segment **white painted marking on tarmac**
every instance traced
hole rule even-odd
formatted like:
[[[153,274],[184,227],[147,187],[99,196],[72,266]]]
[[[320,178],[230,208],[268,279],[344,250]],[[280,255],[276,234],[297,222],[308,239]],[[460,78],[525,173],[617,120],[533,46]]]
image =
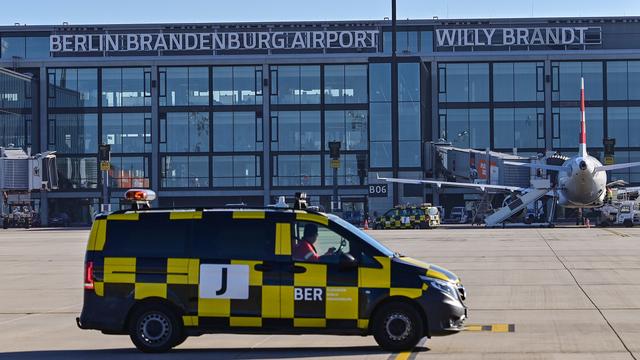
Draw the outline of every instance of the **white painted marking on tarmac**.
[[[71,305],[57,308],[43,312],[26,314],[26,315],[16,318],[0,322],[0,325],[2,325],[10,323],[24,319],[28,317],[32,317],[41,315],[54,314],[59,312],[63,310],[79,306],[82,304],[73,304],[75,305]]]

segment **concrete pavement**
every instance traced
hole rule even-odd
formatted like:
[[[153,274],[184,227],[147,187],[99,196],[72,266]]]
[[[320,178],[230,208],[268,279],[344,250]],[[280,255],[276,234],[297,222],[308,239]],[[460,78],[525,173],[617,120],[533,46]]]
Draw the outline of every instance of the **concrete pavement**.
[[[640,229],[557,228],[553,229],[490,229],[453,227],[428,230],[371,231],[372,235],[400,253],[441,265],[457,273],[469,291],[470,324],[515,324],[515,332],[470,331],[447,337],[430,339],[413,354],[390,354],[378,349],[372,337],[316,336],[212,335],[189,339],[174,351],[160,357],[170,359],[222,359],[343,358],[384,359],[408,357],[422,359],[640,359]],[[88,230],[12,230],[0,230],[0,359],[138,359],[146,357],[134,349],[128,337],[103,335],[96,331],[84,331],[76,328],[74,320],[82,305],[82,264]]]

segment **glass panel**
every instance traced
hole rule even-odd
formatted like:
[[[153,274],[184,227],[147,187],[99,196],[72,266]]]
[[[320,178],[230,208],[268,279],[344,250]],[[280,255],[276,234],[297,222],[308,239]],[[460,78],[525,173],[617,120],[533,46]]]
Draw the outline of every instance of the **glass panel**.
[[[553,65],[559,67],[559,97],[554,95],[554,100],[568,101],[573,100],[579,100],[580,96],[580,79],[582,75],[585,80],[585,96],[586,100],[602,100],[603,85],[602,62],[558,62]]]
[[[257,165],[257,161],[261,158],[254,156],[233,156],[233,187],[251,187],[260,186],[260,176],[256,173]]]
[[[49,37],[26,37],[26,58],[46,58],[50,56],[49,47],[50,46],[49,41]]]
[[[144,68],[102,68],[102,106],[107,107],[136,106],[150,106],[150,97],[145,97],[145,87]],[[147,87],[150,87],[148,83]]]
[[[441,110],[441,114],[446,115],[446,139],[451,142],[455,147],[469,147],[479,149],[486,149],[489,145],[489,109],[448,109],[446,110]]]
[[[31,118],[31,115],[24,115],[11,112],[4,112],[0,111],[0,146],[6,147],[10,147],[11,143],[14,146],[24,148],[30,143],[30,129],[25,126]]]
[[[344,111],[325,111],[325,145],[325,149],[328,149],[328,142],[335,141],[341,141],[343,150],[345,148],[344,139],[345,128],[344,121]]]
[[[321,146],[321,130],[320,111],[302,111],[300,114],[300,129],[301,133],[300,142],[300,149],[304,151],[316,150],[320,150]]]
[[[111,151],[115,153],[133,153],[150,151],[151,145],[149,142],[150,136],[150,128],[145,133],[145,118],[150,118],[151,114],[139,113],[126,113],[122,114],[114,113],[106,113],[102,115],[102,143],[111,145]]]
[[[55,115],[50,115],[50,129],[55,129],[55,134],[49,134],[50,142],[50,150],[54,150],[60,153],[67,154],[97,153],[98,148],[97,139],[97,114],[57,114]]]
[[[162,163],[162,186],[166,188],[181,187],[201,188],[209,186],[209,158],[205,156],[164,156]]]
[[[391,142],[382,142],[372,141],[370,144],[370,167],[391,167],[392,159],[392,149]]]
[[[538,114],[543,112],[543,109],[531,108],[517,108],[513,109],[494,109],[494,147],[499,149],[526,148],[536,148],[542,146],[543,140],[538,140],[537,120]]]
[[[80,69],[70,68],[65,68],[61,69],[49,69],[49,81],[55,79],[55,83],[51,83],[49,89],[49,107],[97,107],[97,69],[93,68],[84,68]]]
[[[536,78],[537,74],[536,63],[514,63],[514,83],[515,101],[537,101],[537,83]],[[494,88],[495,90],[495,83]]]
[[[321,89],[320,84],[320,66],[300,66],[300,88],[301,104],[319,104],[320,102]]]
[[[629,118],[628,113],[629,109],[625,107],[611,107],[607,109],[608,121],[608,137],[615,139],[616,143],[616,147],[629,147]]]
[[[421,166],[421,154],[420,141],[399,141],[399,167],[417,167]]]
[[[627,61],[609,61],[607,64],[607,95],[609,100],[628,100],[628,91]]]
[[[390,64],[376,63],[369,64],[370,73],[369,71],[370,81],[370,102],[391,102],[391,68]]]
[[[488,64],[484,63],[473,63],[469,65],[469,102],[483,102],[488,101],[489,91],[489,77]]]
[[[122,106],[151,106],[151,97],[145,97],[145,78],[144,76],[145,68],[122,68]],[[150,88],[150,84],[147,84],[147,88]]]
[[[255,112],[234,112],[234,125],[233,134],[234,144],[233,151],[252,151],[256,150],[256,121]]]
[[[251,187],[260,186],[260,175],[256,173],[256,165],[258,165],[259,157],[253,156],[215,156],[213,159],[213,185],[217,187],[228,187],[232,186]]]
[[[358,175],[358,169],[357,154],[343,154],[340,159],[340,166],[338,169],[338,185],[349,185],[347,186],[361,185],[360,179]],[[325,180],[324,182],[325,186],[333,186],[333,168],[331,168],[331,159],[327,154],[325,157]]]
[[[213,147],[214,151],[233,151],[233,112],[213,112]]]
[[[324,91],[326,103],[367,103],[367,65],[325,65],[325,87]]]
[[[398,93],[399,101],[420,101],[420,65],[417,63],[400,63],[398,66]]]
[[[371,115],[370,132],[370,137],[371,141],[391,141],[391,103],[371,103],[370,106]]]
[[[431,31],[422,31],[420,35],[420,52],[423,53],[432,53],[433,51],[433,32]]]
[[[231,105],[234,103],[233,80],[233,74],[232,67],[212,67],[213,79],[213,105]]]
[[[213,156],[213,187],[228,187],[233,186],[233,156]]]
[[[367,103],[368,98],[367,87],[368,87],[367,83],[368,79],[367,74],[367,65],[345,65],[344,91],[345,99],[345,103]]]
[[[255,112],[213,112],[213,121],[214,151],[254,151],[262,149],[261,144],[256,141],[256,132],[261,128],[261,124],[257,123]]]
[[[344,65],[326,65],[324,68],[324,91],[325,103],[344,103]]]
[[[579,108],[554,108],[554,113],[560,113],[560,139],[554,141],[554,146],[562,148],[578,148],[578,139],[580,119],[580,112]],[[602,147],[603,131],[603,112],[602,108],[596,107],[586,107],[587,143],[588,147]]]
[[[392,39],[391,32],[384,32],[382,42],[383,40],[383,53],[386,54],[391,54],[392,52]]]
[[[112,157],[111,162],[110,179],[110,187],[127,189],[132,188],[147,188],[150,186],[148,174],[148,162],[146,158],[142,157]]]
[[[209,73],[208,68],[204,67],[188,67],[189,77],[189,90],[188,105],[209,105]]]
[[[628,96],[630,100],[640,100],[640,86],[637,85],[640,84],[640,61],[629,61],[627,69],[628,73],[628,83],[633,85],[628,87]]]
[[[261,103],[261,101],[257,101],[256,94],[255,71],[255,67],[245,66],[247,67],[234,67],[233,70],[234,102],[236,104],[243,104],[247,105],[252,104]]]
[[[299,91],[300,79],[299,77],[300,73],[300,66],[277,66],[277,75],[278,95],[274,97],[275,103],[282,104],[300,104],[300,95]]]
[[[398,107],[399,133],[399,141],[408,140],[421,140],[420,115],[420,102],[406,102],[404,103],[399,103]]]
[[[166,113],[166,134],[164,134],[164,129],[161,125],[161,136],[166,138],[166,143],[160,143],[160,150],[164,152],[209,152],[209,122],[208,113],[202,113],[192,112],[190,113]]]
[[[446,74],[446,91],[443,95],[444,98],[440,101],[453,102],[465,102],[469,101],[468,91],[469,89],[468,66],[467,64],[445,64]]]
[[[97,172],[98,166],[96,157],[69,158],[67,157],[58,157],[56,162],[57,166],[59,186],[59,190],[88,189],[96,189],[98,184],[97,177]]]
[[[366,150],[368,146],[367,132],[368,130],[367,111],[346,111],[345,115],[346,123],[346,148],[344,143],[343,146],[347,150]]]
[[[276,164],[277,174],[274,175],[273,180],[274,186],[311,186],[320,185],[321,181],[320,174],[320,155],[277,155],[273,157]]]
[[[493,63],[493,91],[494,101],[514,101],[514,88],[513,67],[513,63]]]
[[[1,55],[0,57],[6,60],[11,60],[12,57],[25,58],[25,37],[3,37],[0,39],[1,47]]]

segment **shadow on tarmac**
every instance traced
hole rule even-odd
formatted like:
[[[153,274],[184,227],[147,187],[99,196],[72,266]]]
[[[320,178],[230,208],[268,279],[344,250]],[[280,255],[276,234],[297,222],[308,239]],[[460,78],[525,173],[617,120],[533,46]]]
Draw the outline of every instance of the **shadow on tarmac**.
[[[158,354],[164,359],[252,359],[278,359],[324,357],[381,355],[386,356],[390,354],[375,346],[356,346],[354,347],[315,347],[293,348],[263,348],[259,349],[245,348],[201,349],[182,349],[178,348],[164,354]],[[85,350],[49,350],[14,352],[0,352],[0,359],[12,359],[21,360],[44,359],[53,360],[64,359],[121,360],[146,358],[145,354],[133,348],[121,349]],[[413,352],[425,352],[430,350],[426,347],[415,348]]]
[[[46,231],[86,231],[92,229],[89,227],[84,226],[82,227],[40,227],[36,228],[24,229],[23,230],[31,232]]]

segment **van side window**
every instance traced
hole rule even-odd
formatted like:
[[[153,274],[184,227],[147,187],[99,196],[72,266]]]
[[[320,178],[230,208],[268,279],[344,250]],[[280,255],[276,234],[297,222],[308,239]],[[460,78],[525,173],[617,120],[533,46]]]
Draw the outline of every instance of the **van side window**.
[[[269,221],[245,219],[240,220],[222,219],[211,217],[207,218],[205,213],[205,218],[194,222],[192,256],[204,259],[227,259],[258,260],[273,259],[275,250],[275,224]]]
[[[352,253],[351,242],[336,232],[322,225],[306,222],[296,222],[294,228],[294,236],[292,240],[292,253],[294,261],[326,263],[338,263],[340,253]],[[351,255],[358,258],[355,253]]]
[[[104,251],[105,256],[132,257],[185,257],[187,240],[190,231],[191,221],[171,221],[167,219],[167,214],[146,214],[137,221],[128,221],[112,220],[107,223],[106,241]]]

